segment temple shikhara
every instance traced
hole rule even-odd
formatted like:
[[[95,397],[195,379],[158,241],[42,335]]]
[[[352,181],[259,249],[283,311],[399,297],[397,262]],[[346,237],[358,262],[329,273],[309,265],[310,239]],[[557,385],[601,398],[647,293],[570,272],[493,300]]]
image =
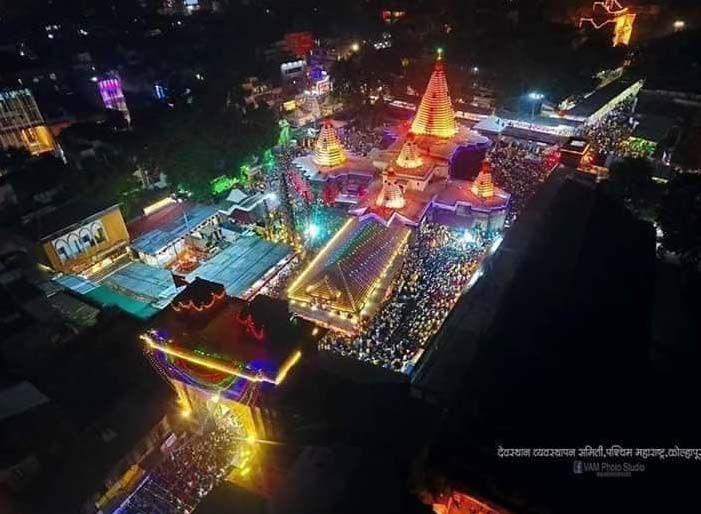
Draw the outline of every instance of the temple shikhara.
[[[411,126],[411,131],[417,135],[425,135],[443,138],[450,138],[456,135],[458,130],[450,97],[442,60],[442,53],[439,49],[438,57],[435,64],[434,70],[427,85],[426,90]]]
[[[484,157],[492,142],[456,122],[443,65],[443,57],[439,52],[426,90],[409,129],[397,127],[398,137],[387,149],[373,156],[372,163],[348,153],[341,145],[340,140],[330,122],[322,124],[312,156],[299,158],[295,163],[311,181],[333,181],[338,192],[337,200],[348,205],[348,212],[353,216],[320,251],[287,290],[292,311],[323,326],[345,332],[352,332],[376,312],[400,267],[405,248],[413,230],[425,222],[436,223],[460,230],[497,231],[503,227],[509,207],[510,195],[493,183],[490,164]],[[353,160],[356,164],[355,170],[347,165]]]
[[[313,162],[321,167],[333,168],[343,164],[346,160],[346,154],[340,143],[339,139],[333,126],[329,121],[325,121],[322,125],[319,135],[314,148],[313,157]]]

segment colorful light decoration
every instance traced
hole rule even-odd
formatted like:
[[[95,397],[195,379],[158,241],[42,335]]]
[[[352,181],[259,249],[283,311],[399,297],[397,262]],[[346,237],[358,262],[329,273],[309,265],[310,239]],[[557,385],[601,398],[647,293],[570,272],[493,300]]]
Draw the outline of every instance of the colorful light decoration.
[[[355,326],[373,303],[372,296],[385,279],[389,269],[404,248],[411,231],[405,227],[393,227],[387,228],[378,223],[370,222],[358,224],[357,219],[351,218],[346,223],[322,249],[303,272],[293,283],[287,291],[292,305],[297,304],[312,311],[322,308],[326,317],[331,320],[336,318],[343,323],[339,326],[329,321],[331,328],[343,331],[342,325],[349,322]]]
[[[248,316],[244,317],[238,316],[238,322],[245,328],[246,332],[259,342],[263,341],[265,337],[265,331],[264,327],[256,328],[255,322],[252,315],[248,313]]]
[[[382,188],[377,198],[376,203],[377,207],[383,207],[397,210],[401,209],[407,204],[401,188],[398,184],[394,172],[390,170],[384,175],[383,179]]]
[[[612,43],[614,47],[621,45],[628,45],[632,36],[633,28],[636,14],[631,12],[628,7],[624,8],[617,0],[604,0],[595,2],[592,4],[592,12],[595,13],[599,10],[602,10],[604,21],[600,22],[596,21],[593,16],[581,18],[579,22],[581,28],[583,24],[588,23],[598,30],[609,24],[614,24]]]
[[[218,195],[228,191],[232,189],[239,181],[235,178],[230,177],[223,175],[216,178],[211,181],[211,190],[214,195]]]
[[[489,198],[494,196],[494,186],[491,171],[491,164],[487,161],[483,161],[482,167],[471,188],[471,192],[475,195],[481,198]]]
[[[129,124],[131,120],[130,115],[123,92],[121,80],[116,73],[110,73],[107,77],[97,82],[98,88],[103,104],[106,109],[120,111]]]
[[[411,126],[411,132],[417,135],[427,135],[442,138],[450,138],[456,135],[457,129],[454,112],[449,94],[442,58],[442,49],[438,49],[434,70],[427,85],[426,90]]]
[[[320,132],[314,148],[313,157],[313,162],[319,166],[334,167],[343,164],[346,160],[346,156],[337,134],[333,126],[330,121],[326,120],[322,124]]]
[[[309,238],[313,240],[314,239],[320,234],[320,229],[318,225],[314,223],[309,223],[305,232]]]
[[[279,385],[285,378],[293,366],[301,359],[302,354],[299,349],[294,353],[285,361],[276,374],[275,378],[268,377],[261,373],[253,373],[246,370],[239,366],[235,366],[207,356],[202,356],[190,351],[178,348],[171,344],[164,344],[157,342],[151,334],[142,334],[141,338],[150,350],[161,352],[165,354],[213,371],[244,379],[251,382],[264,382]]]
[[[409,169],[417,168],[423,165],[423,160],[420,155],[413,134],[410,133],[407,138],[396,160],[396,164],[402,168]]]
[[[220,294],[212,293],[211,294],[210,300],[206,303],[202,305],[196,305],[191,299],[186,302],[179,302],[176,306],[175,304],[171,304],[172,309],[177,312],[190,311],[203,312],[211,308],[217,303],[225,298],[226,294],[225,292],[218,293]]]

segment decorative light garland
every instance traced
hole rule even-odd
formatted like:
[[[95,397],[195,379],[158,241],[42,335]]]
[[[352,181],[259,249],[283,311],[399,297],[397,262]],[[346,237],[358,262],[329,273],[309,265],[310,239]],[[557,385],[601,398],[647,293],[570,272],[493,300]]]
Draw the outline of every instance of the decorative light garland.
[[[274,379],[267,377],[261,373],[253,374],[231,365],[206,357],[200,357],[191,352],[179,349],[170,345],[161,344],[157,342],[148,334],[143,334],[139,337],[151,348],[195,364],[200,366],[245,379],[252,382],[265,382],[277,385],[282,382],[291,368],[298,362],[302,355],[299,349],[287,359],[278,372]]]
[[[186,303],[178,302],[178,305],[170,304],[174,311],[178,312],[182,312],[184,310],[194,310],[198,312],[202,312],[209,309],[214,306],[215,303],[224,299],[226,295],[225,291],[219,294],[211,293],[211,298],[209,302],[201,306],[197,306],[192,300],[188,300]]]

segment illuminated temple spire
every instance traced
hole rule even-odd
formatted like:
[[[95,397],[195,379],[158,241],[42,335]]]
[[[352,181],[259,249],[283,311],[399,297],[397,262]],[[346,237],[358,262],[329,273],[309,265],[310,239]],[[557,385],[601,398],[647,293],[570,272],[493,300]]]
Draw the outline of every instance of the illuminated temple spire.
[[[420,167],[423,163],[423,161],[419,154],[418,149],[413,135],[410,132],[396,160],[397,165],[403,168],[415,168]]]
[[[418,135],[429,135],[444,138],[453,137],[457,132],[455,117],[450,98],[442,60],[442,51],[439,49],[433,72],[431,76],[411,127],[411,132]]]
[[[332,167],[337,166],[345,162],[346,156],[339,139],[333,126],[330,121],[326,120],[322,124],[320,132],[314,148],[313,157],[313,162],[319,166]]]
[[[384,175],[383,180],[382,188],[377,198],[376,202],[377,206],[392,209],[402,209],[406,203],[403,192],[400,185],[397,182],[394,172],[391,170]]]
[[[481,198],[489,198],[494,196],[494,186],[491,171],[491,165],[489,161],[485,160],[482,164],[482,167],[471,187],[471,192],[475,195]]]

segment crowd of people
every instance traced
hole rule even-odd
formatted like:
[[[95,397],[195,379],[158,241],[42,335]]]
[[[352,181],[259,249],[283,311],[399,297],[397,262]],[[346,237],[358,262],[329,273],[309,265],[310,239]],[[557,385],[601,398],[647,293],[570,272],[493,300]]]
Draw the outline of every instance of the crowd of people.
[[[578,135],[584,137],[588,140],[595,155],[605,156],[611,153],[618,153],[622,148],[622,146],[631,134],[633,129],[630,123],[630,117],[632,112],[633,100],[629,100],[620,104],[613,109],[605,116],[595,124],[587,125],[581,128]]]
[[[352,126],[346,126],[339,133],[340,140],[344,148],[355,155],[366,156],[374,148],[379,147],[383,135],[374,131],[365,130]]]
[[[548,175],[556,162],[549,158],[552,154],[552,150],[517,141],[503,143],[492,150],[489,155],[492,166],[493,177],[497,186],[511,194],[511,205],[506,225],[510,226],[521,211],[528,200],[540,184]]]
[[[196,434],[165,457],[150,473],[141,486],[115,513],[119,514],[188,514],[193,511],[202,498],[224,477],[233,464],[239,446],[240,435],[235,426],[223,423],[207,427],[203,434]]]
[[[262,294],[276,298],[285,298],[285,292],[292,279],[298,275],[301,271],[301,267],[302,261],[299,256],[295,256],[285,269],[279,272],[261,291]]]
[[[378,314],[354,338],[330,331],[320,343],[320,349],[333,351],[397,371],[406,372],[413,359],[443,323],[481,259],[489,243],[489,239],[474,240],[444,226],[426,223],[420,227],[408,249],[394,289]]]

